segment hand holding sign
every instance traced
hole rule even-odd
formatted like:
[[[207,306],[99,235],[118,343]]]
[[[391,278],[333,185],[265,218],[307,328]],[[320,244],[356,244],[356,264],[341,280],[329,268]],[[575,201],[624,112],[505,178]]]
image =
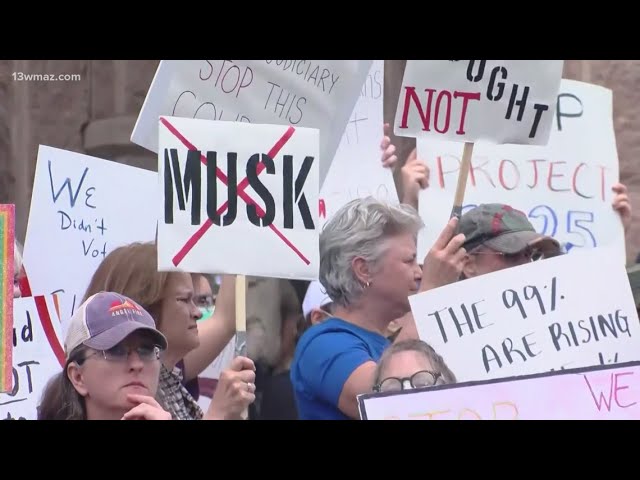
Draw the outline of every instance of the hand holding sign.
[[[210,419],[241,419],[250,404],[254,402],[255,398],[255,365],[253,361],[246,357],[238,356],[232,362],[229,368],[221,373],[215,392],[208,411],[205,418]]]
[[[381,160],[384,168],[394,168],[398,160],[396,153],[396,147],[392,143],[389,135],[389,131],[390,125],[386,122],[383,127],[383,139],[380,145],[382,152]]]
[[[420,293],[455,282],[459,279],[462,271],[463,261],[466,251],[462,246],[466,237],[462,234],[455,235],[459,220],[455,217],[450,220],[425,258],[423,266],[423,275],[420,289]]]

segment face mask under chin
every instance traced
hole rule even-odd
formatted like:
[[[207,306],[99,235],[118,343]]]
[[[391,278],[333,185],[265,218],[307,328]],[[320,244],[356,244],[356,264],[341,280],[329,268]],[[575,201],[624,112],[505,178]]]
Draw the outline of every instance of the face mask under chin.
[[[202,316],[198,321],[198,322],[207,320],[207,319],[211,318],[214,312],[215,308],[215,306],[211,307],[198,307],[202,314]]]

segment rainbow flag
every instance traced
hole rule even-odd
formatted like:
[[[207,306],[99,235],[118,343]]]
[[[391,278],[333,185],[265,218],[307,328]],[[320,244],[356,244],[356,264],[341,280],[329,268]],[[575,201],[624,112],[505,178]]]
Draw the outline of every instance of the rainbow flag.
[[[13,378],[12,369],[13,327],[14,254],[15,224],[15,206],[11,204],[0,204],[0,258],[2,258],[0,280],[0,392],[11,391]]]

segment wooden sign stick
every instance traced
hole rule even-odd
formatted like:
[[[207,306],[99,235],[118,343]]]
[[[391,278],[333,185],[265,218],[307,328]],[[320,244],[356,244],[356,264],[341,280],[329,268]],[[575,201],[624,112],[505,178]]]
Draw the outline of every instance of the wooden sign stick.
[[[247,356],[247,343],[246,320],[246,295],[247,287],[245,275],[237,275],[235,282],[236,328],[235,356]],[[244,420],[248,419],[248,409],[243,412],[242,417]]]
[[[472,142],[465,142],[464,147],[462,161],[460,169],[453,207],[450,218],[457,216],[459,219],[462,215],[462,210],[464,198],[469,171],[470,169],[474,143]]]
[[[235,352],[236,356],[246,356],[247,351],[246,340],[246,275],[237,275],[235,281],[236,323],[236,337]]]

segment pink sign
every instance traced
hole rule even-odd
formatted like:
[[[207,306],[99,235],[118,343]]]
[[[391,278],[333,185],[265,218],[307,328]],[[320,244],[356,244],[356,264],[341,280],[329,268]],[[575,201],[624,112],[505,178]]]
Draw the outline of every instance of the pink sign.
[[[400,392],[362,395],[358,398],[361,418],[365,420],[572,420],[623,420],[640,419],[640,361],[621,364],[576,369],[476,382],[469,382]]]

